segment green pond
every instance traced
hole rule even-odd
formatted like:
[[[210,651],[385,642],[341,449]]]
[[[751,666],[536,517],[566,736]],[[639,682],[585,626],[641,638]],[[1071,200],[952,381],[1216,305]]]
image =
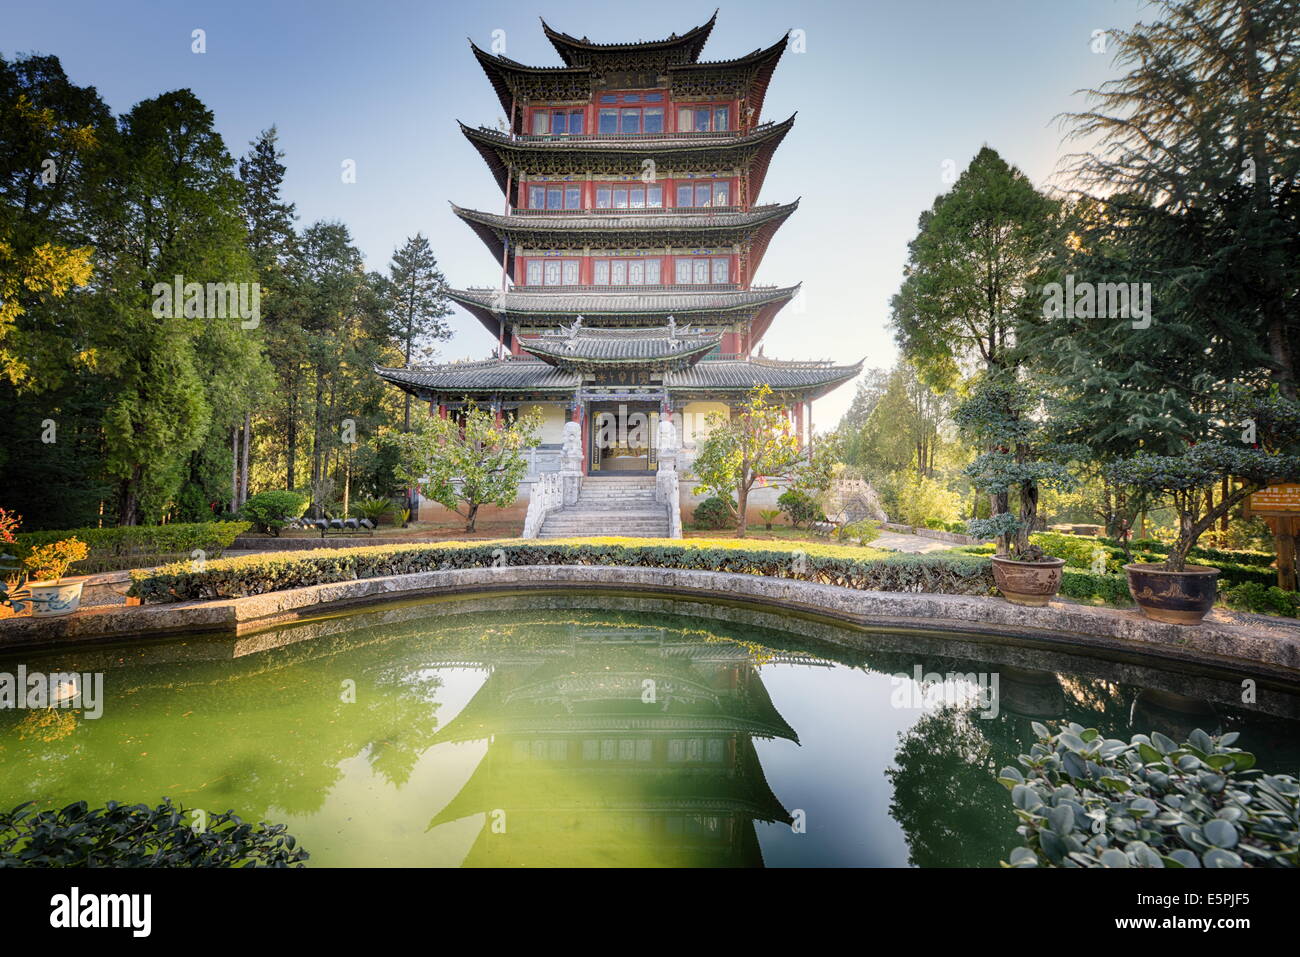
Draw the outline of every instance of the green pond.
[[[242,637],[127,644],[0,658],[0,673],[103,673],[102,715],[92,719],[84,709],[0,709],[0,804],[172,800],[184,806],[286,824],[311,855],[310,866],[809,866],[996,866],[1017,841],[1007,793],[993,778],[1033,740],[1031,722],[1075,721],[1119,738],[1157,729],[1179,740],[1196,726],[1217,734],[1235,729],[1264,769],[1295,773],[1300,766],[1300,700],[1295,689],[1259,682],[1252,702],[1242,703],[1242,676],[1137,660],[1101,660],[1039,646],[912,631],[863,631],[721,604],[622,595],[537,593],[413,603],[313,621]]]

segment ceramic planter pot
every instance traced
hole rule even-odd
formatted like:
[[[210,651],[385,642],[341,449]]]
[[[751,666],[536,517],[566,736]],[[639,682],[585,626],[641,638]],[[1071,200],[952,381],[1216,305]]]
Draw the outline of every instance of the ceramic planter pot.
[[[1031,606],[1043,606],[1059,592],[1065,560],[1061,558],[1048,558],[1041,561],[1029,562],[1018,561],[1007,555],[997,555],[992,558],[993,573],[997,587],[1008,601],[1017,604]]]
[[[86,577],[77,578],[65,578],[58,581],[29,581],[26,586],[30,594],[31,617],[55,617],[71,614],[78,609]]]
[[[1206,566],[1186,566],[1182,572],[1170,572],[1160,565],[1135,563],[1124,566],[1128,579],[1130,593],[1144,615],[1156,621],[1187,625],[1199,624],[1212,607],[1216,596],[1219,569]]]

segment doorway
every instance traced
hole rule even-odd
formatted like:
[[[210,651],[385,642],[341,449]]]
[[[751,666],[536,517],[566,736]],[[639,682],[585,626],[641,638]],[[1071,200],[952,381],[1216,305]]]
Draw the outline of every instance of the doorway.
[[[622,402],[618,403],[593,403],[589,408],[590,435],[589,440],[589,474],[650,474],[657,469],[657,438],[659,414],[659,404],[652,402]]]

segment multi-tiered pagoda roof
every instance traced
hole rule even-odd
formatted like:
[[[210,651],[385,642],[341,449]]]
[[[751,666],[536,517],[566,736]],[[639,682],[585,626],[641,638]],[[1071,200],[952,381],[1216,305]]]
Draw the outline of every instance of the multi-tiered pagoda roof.
[[[578,421],[593,397],[645,398],[670,414],[686,400],[737,402],[756,385],[767,384],[794,409],[856,376],[862,365],[763,359],[758,344],[799,286],[755,286],[752,281],[775,234],[797,209],[799,201],[758,203],[772,156],[794,125],[794,116],[776,123],[761,120],[763,103],[787,38],[737,58],[702,60],[717,14],[705,23],[661,40],[603,44],[542,26],[562,65],[533,67],[471,44],[471,50],[494,88],[507,118],[501,129],[460,124],[506,197],[503,212],[452,206],[452,210],[481,240],[504,277],[500,289],[450,289],[448,296],[475,316],[498,341],[494,359],[379,371],[390,383],[441,406],[471,400],[505,405],[567,398],[566,407]]]

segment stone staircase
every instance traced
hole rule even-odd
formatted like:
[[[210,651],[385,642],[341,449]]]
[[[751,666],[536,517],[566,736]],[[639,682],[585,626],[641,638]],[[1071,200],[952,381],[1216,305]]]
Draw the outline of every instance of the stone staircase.
[[[559,508],[546,514],[539,533],[539,538],[608,536],[659,538],[670,536],[667,507],[656,501],[656,484],[654,476],[638,476],[599,475],[584,477],[576,505]]]

